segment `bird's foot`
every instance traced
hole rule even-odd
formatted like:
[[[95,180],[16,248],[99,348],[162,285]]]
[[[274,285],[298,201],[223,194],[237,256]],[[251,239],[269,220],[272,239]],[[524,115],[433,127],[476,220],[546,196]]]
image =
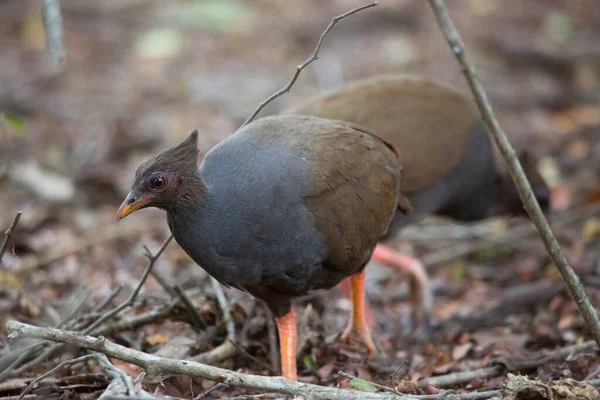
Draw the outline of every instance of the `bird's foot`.
[[[363,327],[358,327],[354,325],[351,321],[343,332],[340,337],[340,341],[346,344],[350,344],[359,343],[364,345],[367,349],[369,353],[369,358],[373,358],[378,355],[378,351],[376,346],[372,338],[371,333],[369,328],[365,326]]]

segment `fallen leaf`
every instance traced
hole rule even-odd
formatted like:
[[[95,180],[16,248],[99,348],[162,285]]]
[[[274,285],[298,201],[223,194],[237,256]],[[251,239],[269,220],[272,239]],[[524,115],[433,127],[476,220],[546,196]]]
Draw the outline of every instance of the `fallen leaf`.
[[[306,367],[311,371],[314,372],[318,371],[319,367],[317,363],[315,362],[311,356],[312,355],[307,355],[303,357],[303,362]]]
[[[146,342],[153,346],[159,344],[161,344],[168,343],[169,339],[168,336],[161,332],[149,336],[145,338]]]
[[[462,344],[454,347],[452,351],[452,359],[456,361],[463,359],[473,347],[473,343],[469,342]]]
[[[377,388],[374,385],[367,381],[359,378],[353,378],[350,382],[350,387],[359,390],[367,392],[377,392]]]
[[[582,235],[584,242],[588,242],[600,236],[600,219],[596,218],[593,218],[586,221],[583,227],[582,231]]]

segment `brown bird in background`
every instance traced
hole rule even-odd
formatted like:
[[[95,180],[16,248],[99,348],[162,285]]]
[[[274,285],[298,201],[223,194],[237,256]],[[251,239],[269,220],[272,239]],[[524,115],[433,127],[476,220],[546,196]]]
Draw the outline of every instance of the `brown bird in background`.
[[[521,200],[504,163],[493,145],[474,103],[452,87],[431,79],[398,75],[388,75],[357,81],[285,110],[282,114],[299,114],[348,121],[365,127],[400,150],[403,170],[402,192],[408,197],[413,210],[410,214],[397,213],[386,237],[375,249],[371,258],[411,274],[418,285],[417,296],[413,297],[413,311],[421,320],[430,314],[433,304],[427,274],[420,261],[391,249],[385,243],[403,227],[428,215],[441,215],[460,221],[473,221],[500,215],[525,215]],[[524,153],[519,157],[542,210],[546,212],[550,209],[550,192],[531,157]],[[363,302],[362,286],[344,281],[342,290],[356,303]],[[351,321],[349,325],[367,326],[366,321]],[[367,307],[365,317],[370,313]]]
[[[198,169],[197,132],[181,144],[165,151],[139,166],[132,189],[118,211],[119,220],[144,207],[157,207],[166,211],[169,228],[176,240],[191,258],[222,284],[243,290],[264,301],[276,317],[279,335],[283,375],[296,380],[296,326],[292,300],[313,290],[331,288],[349,276],[356,294],[352,316],[352,334],[359,335],[370,350],[375,351],[368,327],[364,326],[364,269],[378,241],[385,235],[398,207],[400,196],[401,169],[397,154],[390,145],[363,128],[344,122],[304,116],[275,116],[260,119],[245,126],[210,150]]]

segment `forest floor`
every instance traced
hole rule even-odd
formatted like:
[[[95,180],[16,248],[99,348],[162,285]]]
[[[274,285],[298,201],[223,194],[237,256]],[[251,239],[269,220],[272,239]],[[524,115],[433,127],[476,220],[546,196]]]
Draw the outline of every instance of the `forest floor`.
[[[127,300],[137,285],[147,263],[143,245],[155,253],[169,233],[163,212],[147,209],[116,224],[116,210],[127,193],[137,164],[199,129],[202,150],[207,150],[234,131],[263,99],[287,83],[297,65],[308,56],[331,17],[363,4],[363,0],[329,1],[262,1],[61,0],[69,59],[62,68],[49,64],[38,0],[0,1],[0,141],[0,226],[7,228],[19,208],[24,211],[0,267],[0,400],[16,399],[32,380],[64,360],[85,354],[75,346],[65,346],[44,359],[26,364],[44,351],[40,346],[20,358],[29,342],[7,340],[6,321],[80,329]],[[368,361],[365,353],[332,340],[346,325],[351,304],[334,289],[297,300],[299,328],[299,381],[348,388],[351,380],[338,371],[412,394],[434,394],[449,388],[458,394],[494,390],[517,381],[507,373],[525,376],[539,384],[566,379],[596,383],[600,376],[598,350],[584,330],[583,321],[529,221],[518,219],[498,219],[465,226],[434,218],[408,228],[396,239],[397,249],[421,258],[431,275],[435,293],[435,308],[430,332],[410,329],[407,279],[380,265],[369,265],[367,294],[377,319],[374,336],[383,358]],[[552,188],[551,226],[596,308],[600,301],[600,9],[594,1],[449,1],[451,14],[465,41],[506,133],[518,149],[526,148],[541,160],[538,167]],[[291,92],[268,106],[263,115],[274,113],[303,98],[361,77],[401,72],[431,76],[469,92],[462,75],[439,30],[426,2],[415,0],[382,1],[380,6],[343,21],[326,39],[320,59],[305,71]],[[226,340],[226,323],[207,274],[187,257],[174,242],[154,264],[156,275],[150,276],[132,305],[97,327],[108,339],[139,351],[185,359],[215,348]],[[236,329],[234,352],[217,366],[264,375],[278,375],[271,319],[263,305],[237,290],[224,289]],[[139,367],[111,358],[111,363],[156,397],[195,398],[228,398],[258,392],[182,376],[145,377]],[[97,399],[111,381],[93,361],[61,369],[26,395],[25,399]],[[155,276],[164,277],[169,291],[178,286],[193,306],[185,308],[177,295],[171,296]],[[587,386],[573,384],[571,395]]]

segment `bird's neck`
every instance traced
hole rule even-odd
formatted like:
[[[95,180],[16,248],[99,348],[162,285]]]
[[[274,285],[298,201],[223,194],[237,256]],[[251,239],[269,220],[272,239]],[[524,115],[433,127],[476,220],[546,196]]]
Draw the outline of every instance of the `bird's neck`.
[[[198,204],[202,203],[208,194],[208,190],[198,170],[182,177],[177,191],[177,195],[173,197],[171,204],[167,205],[165,208],[167,212],[171,212],[180,213],[185,210]]]

